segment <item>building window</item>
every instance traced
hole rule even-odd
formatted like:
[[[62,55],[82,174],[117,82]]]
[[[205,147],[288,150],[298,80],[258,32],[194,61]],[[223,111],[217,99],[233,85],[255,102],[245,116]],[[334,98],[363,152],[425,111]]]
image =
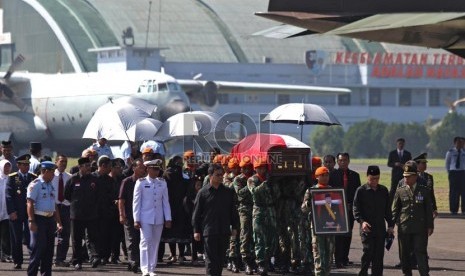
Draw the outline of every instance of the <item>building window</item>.
[[[221,104],[229,104],[229,94],[225,94],[219,93],[218,96],[218,102]]]
[[[290,97],[289,95],[279,94],[278,95],[278,100],[277,98],[278,104],[279,105],[286,104],[290,102]]]
[[[412,102],[412,93],[411,89],[400,89],[399,92],[399,106],[411,106]]]
[[[247,97],[247,101],[253,103],[254,103],[258,102],[259,98],[258,99],[258,95],[254,94],[249,94]]]
[[[429,106],[439,106],[440,104],[440,97],[439,90],[437,89],[430,89],[429,92]]]
[[[351,99],[350,94],[344,94],[342,95],[338,95],[338,105],[343,106],[348,106],[350,105],[350,101]]]
[[[381,104],[381,89],[377,88],[371,88],[369,92],[369,105],[372,106],[380,106]]]

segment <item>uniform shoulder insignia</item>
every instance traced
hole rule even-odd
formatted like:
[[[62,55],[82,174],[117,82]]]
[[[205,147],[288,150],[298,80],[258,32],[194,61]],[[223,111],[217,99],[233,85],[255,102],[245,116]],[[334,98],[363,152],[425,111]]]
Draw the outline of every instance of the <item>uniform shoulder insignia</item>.
[[[34,176],[35,177],[37,177],[37,175],[33,173],[28,173]]]
[[[30,183],[35,183],[39,181],[39,179],[37,178],[35,179]]]
[[[137,180],[141,180],[140,181],[146,180],[146,177],[142,177]]]
[[[18,175],[18,172],[14,172],[9,174],[10,178],[12,176]]]

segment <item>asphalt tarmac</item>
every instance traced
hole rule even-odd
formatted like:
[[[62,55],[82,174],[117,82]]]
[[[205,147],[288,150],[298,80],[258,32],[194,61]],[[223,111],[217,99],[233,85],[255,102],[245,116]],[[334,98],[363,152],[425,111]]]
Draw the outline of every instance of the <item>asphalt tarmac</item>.
[[[440,214],[435,221],[435,230],[429,241],[428,252],[430,257],[429,262],[431,271],[429,275],[442,275],[446,276],[465,275],[465,215],[459,215],[453,216],[446,214]],[[89,264],[83,264],[83,271],[75,271],[72,267],[68,268],[53,268],[53,275],[87,276],[109,275],[115,274],[120,275],[142,275],[128,272],[125,264],[100,266],[96,269],[92,269]],[[332,269],[331,275],[357,275],[359,271],[362,248],[358,231],[358,224],[356,223],[349,257],[354,263],[352,266],[341,269]],[[160,275],[205,275],[205,269],[203,266],[195,267],[182,265],[175,263],[169,266],[163,263],[158,266],[156,273]],[[398,252],[397,241],[395,241],[390,251],[386,251],[384,262],[385,266],[384,275],[402,275],[401,271],[393,266],[398,263]],[[0,275],[26,275],[27,262],[29,257],[26,252],[25,256],[26,260],[22,270],[13,270],[13,263],[0,263]],[[245,275],[243,272],[235,274],[225,269],[223,275]],[[419,275],[418,271],[414,271],[413,275]],[[71,256],[71,247],[67,255]],[[282,275],[275,273],[270,273],[270,275]],[[169,255],[166,251],[165,258]]]

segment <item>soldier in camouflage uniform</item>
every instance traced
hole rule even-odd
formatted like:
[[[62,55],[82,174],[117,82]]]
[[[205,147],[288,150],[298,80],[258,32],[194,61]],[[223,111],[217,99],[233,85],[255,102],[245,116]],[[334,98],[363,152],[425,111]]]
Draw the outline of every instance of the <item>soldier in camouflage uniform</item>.
[[[434,229],[434,223],[432,205],[431,191],[423,185],[419,184],[416,163],[412,161],[407,161],[404,166],[404,185],[397,188],[392,207],[392,212],[393,220],[398,224],[398,230],[399,248],[401,259],[402,271],[404,275],[412,275],[412,268],[411,257],[414,252],[415,254],[420,275],[429,275],[429,268],[427,254],[427,248],[428,236],[432,234]]]
[[[253,202],[252,195],[247,186],[247,180],[253,175],[253,165],[250,160],[251,159],[246,158],[241,161],[239,165],[241,169],[242,173],[236,177],[233,182],[233,186],[235,187],[237,193],[239,206],[238,209],[240,221],[240,253],[243,261],[246,265],[245,271],[247,275],[253,274],[255,257],[254,254],[253,231],[252,218]]]
[[[280,189],[280,197],[277,201],[277,221],[279,221],[278,227],[279,241],[279,253],[281,268],[284,273],[288,272],[290,266],[292,272],[298,272],[298,268],[301,260],[301,253],[298,227],[302,213],[300,209],[301,201],[301,195],[305,187],[305,182],[301,178],[297,177],[284,177],[279,180],[277,185]]]
[[[330,275],[331,263],[331,256],[333,255],[334,251],[335,240],[333,235],[315,235],[314,231],[312,231],[312,242],[314,261],[314,272],[315,276],[325,276]],[[329,170],[325,167],[319,167],[315,172],[315,176],[318,180],[318,184],[317,184],[311,188],[318,189],[323,189],[332,187],[328,185],[329,177]],[[311,196],[310,189],[307,189],[304,197],[304,201],[302,205],[302,209],[304,213],[311,213],[312,211]],[[313,229],[313,222],[312,227]]]
[[[223,179],[223,185],[225,185],[227,187],[234,188],[233,184],[234,178],[240,174],[240,168],[238,159],[234,157],[231,158],[229,158],[227,164],[227,170],[224,171],[228,173],[226,173]]]
[[[300,245],[302,257],[302,262],[304,267],[304,271],[306,274],[310,274],[314,264],[313,253],[312,248],[311,225],[311,214],[310,209],[306,208],[302,208],[302,214],[301,219],[299,225]],[[319,182],[318,181],[315,176],[315,170],[322,166],[322,161],[320,157],[314,156],[311,161],[312,163],[312,170],[310,182],[304,189],[304,193],[307,195],[306,199],[303,195],[301,196],[305,199],[302,201],[309,200],[309,191],[308,194],[305,193],[306,190]]]
[[[228,262],[227,269],[235,273],[238,273],[241,267],[239,258],[240,254],[240,242],[239,244],[240,231],[238,231],[236,236],[230,238],[230,244],[228,256]],[[223,184],[227,187],[234,190],[237,196],[239,189],[244,187],[246,185],[240,185],[243,183],[238,183],[233,180],[239,175],[240,169],[239,162],[237,158],[234,157],[229,159],[228,164],[228,168],[230,173],[225,176],[223,180]],[[238,204],[237,208],[239,208],[239,201]]]
[[[248,179],[247,184],[248,188],[252,195],[253,201],[253,225],[256,259],[258,266],[258,273],[261,275],[268,275],[269,264],[271,260],[271,256],[276,248],[275,243],[276,227],[275,196],[273,192],[273,184],[267,178],[268,165],[266,160],[262,159],[258,160],[254,161],[254,168],[257,173]]]

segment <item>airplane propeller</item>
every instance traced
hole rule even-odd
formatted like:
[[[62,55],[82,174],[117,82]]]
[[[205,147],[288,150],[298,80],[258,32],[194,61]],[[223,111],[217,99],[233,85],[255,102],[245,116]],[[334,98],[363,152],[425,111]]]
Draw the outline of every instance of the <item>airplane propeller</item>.
[[[25,111],[27,108],[26,104],[20,99],[10,87],[8,84],[8,82],[10,78],[17,68],[24,62],[25,58],[24,56],[20,54],[15,58],[13,62],[10,66],[4,77],[0,79],[0,92],[1,92],[17,106],[21,111]]]

